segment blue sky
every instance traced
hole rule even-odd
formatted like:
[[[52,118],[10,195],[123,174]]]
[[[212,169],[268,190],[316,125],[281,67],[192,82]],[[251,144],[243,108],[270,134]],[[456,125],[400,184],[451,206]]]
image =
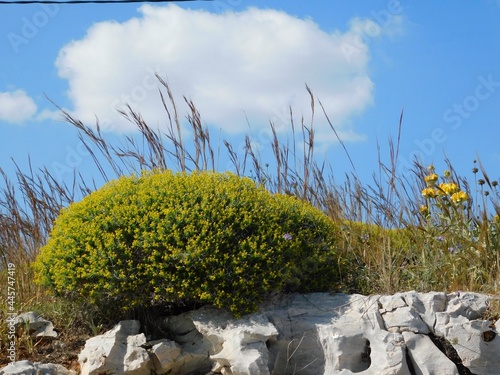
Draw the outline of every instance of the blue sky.
[[[309,101],[305,87],[306,83],[324,106],[346,146],[361,179],[367,181],[378,168],[377,141],[385,162],[389,161],[387,139],[397,134],[400,112],[404,108],[399,170],[405,174],[414,156],[426,164],[435,163],[442,172],[445,154],[460,174],[470,177],[473,160],[479,155],[491,178],[498,179],[500,122],[500,2],[492,0],[462,1],[299,1],[218,0],[214,1],[163,4],[39,5],[0,5],[0,167],[10,174],[14,173],[12,158],[24,169],[30,156],[34,167],[46,166],[59,180],[70,179],[73,168],[87,175],[97,175],[92,159],[79,143],[75,129],[64,122],[46,96],[90,126],[98,116],[110,138],[133,134],[129,124],[118,115],[116,109],[129,102],[151,125],[161,127],[165,122],[164,112],[160,110],[154,72],[168,80],[184,115],[182,95],[192,99],[200,110],[204,123],[211,128],[215,139],[229,139],[238,147],[249,129],[264,155],[268,151],[269,119],[275,123],[278,131],[285,137],[291,125],[283,116],[291,105],[298,120],[310,117]],[[314,125],[318,139],[318,158],[326,157],[339,179],[353,169],[317,107]]]

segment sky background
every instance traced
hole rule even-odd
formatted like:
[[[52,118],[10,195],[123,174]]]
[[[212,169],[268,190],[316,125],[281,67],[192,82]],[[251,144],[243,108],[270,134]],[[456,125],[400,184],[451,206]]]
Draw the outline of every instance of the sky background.
[[[474,160],[479,156],[491,179],[500,178],[500,115],[500,2],[493,0],[459,1],[351,1],[218,0],[164,4],[31,5],[0,5],[0,168],[14,178],[14,160],[24,170],[30,157],[34,168],[46,166],[59,181],[71,180],[73,169],[89,176],[99,176],[91,158],[80,144],[76,130],[64,121],[49,99],[92,127],[97,116],[106,135],[118,140],[135,134],[133,127],[116,112],[127,103],[140,112],[152,127],[164,129],[167,120],[160,104],[155,72],[169,82],[178,104],[181,118],[188,114],[182,96],[192,99],[201,113],[203,123],[212,130],[214,144],[223,139],[230,140],[241,155],[244,135],[249,134],[264,156],[269,152],[269,121],[273,121],[280,136],[284,137],[291,132],[287,109],[292,107],[297,123],[303,118],[310,125],[311,108],[306,83],[322,104],[346,147],[361,180],[369,182],[373,173],[378,171],[377,144],[383,161],[389,163],[388,138],[397,136],[400,113],[404,112],[398,168],[401,173],[407,173],[415,156],[426,165],[435,163],[441,173],[447,156],[460,174],[470,178]],[[354,170],[317,105],[314,126],[317,137],[317,158],[327,158],[337,179]],[[225,170],[228,162],[222,159],[218,169]]]

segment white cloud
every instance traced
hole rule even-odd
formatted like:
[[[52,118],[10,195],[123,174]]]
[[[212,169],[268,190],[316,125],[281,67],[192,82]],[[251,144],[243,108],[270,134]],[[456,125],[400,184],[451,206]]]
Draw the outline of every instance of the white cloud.
[[[204,11],[188,10],[172,5],[160,7],[145,5],[140,8],[141,16],[122,23],[111,21],[94,24],[83,39],[68,44],[61,50],[56,63],[60,76],[69,81],[69,94],[74,106],[74,116],[89,124],[94,123],[96,114],[108,129],[130,131],[130,125],[116,112],[116,108],[128,103],[138,110],[151,125],[163,124],[167,121],[158,96],[158,84],[154,77],[155,72],[168,81],[179,104],[183,104],[182,95],[194,101],[205,123],[234,134],[248,131],[247,117],[254,131],[268,126],[269,120],[274,120],[278,131],[288,126],[288,107],[292,106],[295,113],[310,117],[310,98],[304,87],[306,83],[321,101],[338,131],[348,139],[360,139],[350,126],[352,117],[361,113],[372,103],[373,85],[368,74],[369,47],[359,36],[368,21],[356,20],[348,31],[327,33],[310,19],[300,19],[280,11],[251,8],[245,11],[216,14]],[[328,126],[317,109],[316,132],[331,135]],[[179,105],[179,112],[182,117],[187,113],[184,106]]]
[[[24,90],[17,90],[12,92],[0,92],[0,121],[4,121],[19,124],[28,120],[36,114],[37,110],[37,106],[31,97],[28,96]]]
[[[50,120],[57,121],[62,121],[63,119],[59,110],[50,110],[46,108],[42,110],[37,114],[36,119],[38,121]]]

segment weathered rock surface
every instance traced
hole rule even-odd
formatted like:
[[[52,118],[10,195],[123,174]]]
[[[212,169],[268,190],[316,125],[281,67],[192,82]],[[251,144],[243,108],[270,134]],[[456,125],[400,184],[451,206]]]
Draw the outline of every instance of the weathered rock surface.
[[[212,371],[217,373],[238,374],[261,374],[269,375],[269,352],[266,345],[270,340],[275,340],[279,332],[264,314],[254,314],[243,319],[232,319],[229,314],[211,309],[200,309],[191,314],[196,330],[202,334],[210,343],[210,359],[214,364]]]
[[[388,296],[369,296],[321,293],[284,295],[264,304],[258,312],[236,319],[223,310],[209,307],[162,319],[162,325],[171,332],[169,338],[147,343],[137,321],[124,321],[106,333],[88,340],[79,357],[82,375],[106,373],[144,375],[153,373],[179,375],[200,374],[249,375],[286,375],[290,374],[365,375],[461,375],[467,369],[474,375],[500,375],[500,339],[495,328],[500,322],[483,320],[490,297],[473,293],[426,293],[406,292]],[[0,374],[15,374],[5,367]]]
[[[4,367],[0,369],[0,375],[36,375],[40,374],[47,375],[77,375],[73,370],[68,370],[61,365],[51,364],[44,364],[36,362],[32,363],[32,362],[25,360],[13,362]]]
[[[98,375],[103,373],[140,374],[149,373],[152,366],[148,352],[142,345],[146,344],[146,338],[144,334],[139,333],[140,325],[138,321],[134,320],[127,320],[119,323],[111,330],[102,335],[97,336],[87,340],[84,348],[78,358],[80,365],[82,374]]]
[[[54,331],[53,323],[45,319],[35,312],[27,312],[16,316],[15,321],[16,326],[23,325],[27,325],[29,332],[32,337],[43,338],[52,338],[57,337],[57,332]]]
[[[408,351],[408,355],[417,375],[430,375],[434,374],[451,375],[460,375],[457,366],[442,352],[436,348],[429,336],[411,332],[403,332],[402,334]]]

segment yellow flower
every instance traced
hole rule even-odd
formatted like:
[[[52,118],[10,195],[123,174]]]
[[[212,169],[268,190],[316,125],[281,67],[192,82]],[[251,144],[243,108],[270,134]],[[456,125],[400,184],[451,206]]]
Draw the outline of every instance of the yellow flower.
[[[458,190],[458,186],[454,183],[443,183],[439,185],[439,194],[442,195],[446,194],[447,195],[451,195],[457,192]]]
[[[427,198],[434,198],[436,195],[436,190],[432,188],[428,187],[430,188],[427,188],[423,189],[421,193],[422,195],[423,196]]]
[[[428,206],[425,205],[421,205],[419,209],[420,213],[425,216],[428,216],[429,214],[429,210]]]
[[[465,201],[468,199],[468,195],[464,192],[462,191],[460,191],[453,194],[452,193],[451,200],[455,203],[460,203]]]
[[[438,175],[434,173],[427,175],[424,179],[427,184],[427,186],[434,186],[436,182],[438,179]]]

